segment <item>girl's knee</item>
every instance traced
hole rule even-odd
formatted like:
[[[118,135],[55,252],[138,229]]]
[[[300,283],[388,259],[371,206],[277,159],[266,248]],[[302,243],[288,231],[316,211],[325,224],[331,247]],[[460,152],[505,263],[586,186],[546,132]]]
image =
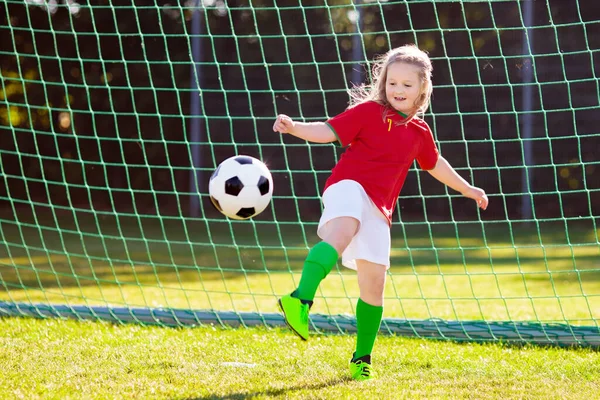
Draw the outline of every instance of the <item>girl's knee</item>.
[[[383,305],[386,276],[387,269],[385,265],[376,264],[363,260],[357,260],[358,270],[358,276],[360,296],[364,301],[372,305],[379,306]]]
[[[370,285],[363,285],[366,286],[365,290],[369,295],[369,297],[382,300],[384,296],[384,293],[385,285],[384,281],[375,281]]]
[[[354,218],[348,217],[342,217],[333,220],[328,223],[327,229],[322,239],[336,249],[340,256],[350,243],[356,234],[359,226],[359,221]]]
[[[375,306],[379,306],[383,305],[384,297],[385,283],[385,279],[379,279],[373,276],[371,279],[363,279],[359,284],[360,295],[361,299],[367,303]]]
[[[331,245],[331,246],[335,248],[339,255],[341,256],[341,255],[351,242],[352,238],[344,235],[339,235],[335,236],[331,236],[327,238],[324,239],[324,241]]]

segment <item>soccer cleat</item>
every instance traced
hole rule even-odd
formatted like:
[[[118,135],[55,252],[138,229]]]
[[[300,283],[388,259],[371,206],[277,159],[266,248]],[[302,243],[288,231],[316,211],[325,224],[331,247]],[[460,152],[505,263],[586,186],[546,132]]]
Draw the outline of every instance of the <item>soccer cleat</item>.
[[[310,305],[302,302],[301,300],[290,295],[287,295],[279,299],[278,304],[284,316],[285,321],[292,331],[298,335],[303,340],[307,341],[309,332],[308,317]]]
[[[375,376],[371,366],[371,355],[366,355],[356,359],[352,358],[350,362],[350,367],[351,375],[354,380],[361,381],[372,380]]]

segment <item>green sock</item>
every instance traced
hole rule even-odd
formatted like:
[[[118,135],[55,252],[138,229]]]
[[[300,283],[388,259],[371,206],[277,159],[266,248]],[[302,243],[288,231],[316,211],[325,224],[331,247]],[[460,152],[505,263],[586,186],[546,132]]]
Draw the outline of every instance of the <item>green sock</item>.
[[[376,338],[381,324],[383,312],[383,306],[376,306],[368,304],[359,298],[356,308],[357,334],[357,340],[356,351],[353,358],[356,359],[366,355],[370,355],[373,349]]]
[[[293,296],[306,301],[313,301],[318,287],[320,283],[328,274],[336,263],[339,256],[335,248],[325,242],[320,242],[311,249],[305,260],[299,285]]]

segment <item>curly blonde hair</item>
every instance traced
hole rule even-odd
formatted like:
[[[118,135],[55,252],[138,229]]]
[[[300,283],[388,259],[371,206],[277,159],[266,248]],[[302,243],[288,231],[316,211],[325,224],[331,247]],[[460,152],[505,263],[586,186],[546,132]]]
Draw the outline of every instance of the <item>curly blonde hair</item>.
[[[388,67],[394,63],[405,63],[418,67],[421,86],[419,96],[415,102],[413,110],[402,123],[406,124],[414,117],[419,114],[423,115],[429,106],[432,92],[432,84],[431,80],[433,67],[428,55],[413,44],[409,44],[392,49],[383,55],[375,58],[372,73],[371,83],[353,87],[349,92],[350,96],[350,107],[369,101],[374,101],[389,108],[392,108],[387,99],[386,94],[386,84]]]

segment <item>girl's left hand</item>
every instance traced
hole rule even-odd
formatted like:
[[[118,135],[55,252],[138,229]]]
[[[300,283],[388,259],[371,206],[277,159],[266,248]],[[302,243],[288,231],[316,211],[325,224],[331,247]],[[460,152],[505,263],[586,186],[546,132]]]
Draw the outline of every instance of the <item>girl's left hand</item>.
[[[476,187],[471,186],[465,193],[463,193],[464,196],[472,199],[476,201],[479,208],[486,210],[487,207],[489,202],[488,198],[484,190],[481,189],[477,187]]]

